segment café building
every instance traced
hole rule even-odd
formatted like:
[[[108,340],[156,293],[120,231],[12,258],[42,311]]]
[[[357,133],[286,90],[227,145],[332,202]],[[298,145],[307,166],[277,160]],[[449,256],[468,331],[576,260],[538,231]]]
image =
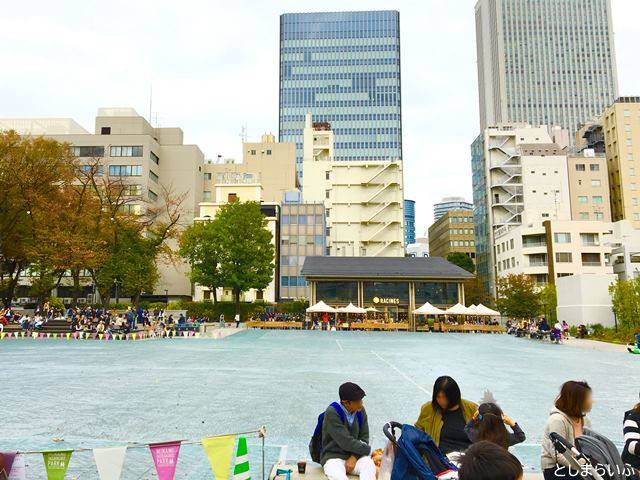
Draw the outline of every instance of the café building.
[[[350,303],[365,308],[392,321],[408,321],[410,325],[415,326],[413,311],[426,302],[441,308],[447,308],[459,302],[465,305],[464,290],[464,282],[474,275],[442,258],[434,257],[347,257],[314,256],[306,257],[301,273],[305,278],[309,286],[311,305],[321,300],[334,307],[344,306]]]

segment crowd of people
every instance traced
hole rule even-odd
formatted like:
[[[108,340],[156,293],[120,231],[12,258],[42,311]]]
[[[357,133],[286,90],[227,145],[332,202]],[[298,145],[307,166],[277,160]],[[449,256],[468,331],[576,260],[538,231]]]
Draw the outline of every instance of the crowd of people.
[[[170,338],[176,336],[183,330],[195,330],[200,323],[209,322],[209,318],[205,316],[195,316],[188,318],[181,312],[175,319],[172,314],[166,315],[164,309],[158,308],[150,310],[132,306],[123,311],[115,309],[105,309],[100,307],[84,306],[69,307],[65,309],[53,307],[47,301],[41,306],[36,306],[32,315],[26,312],[17,312],[11,307],[7,307],[0,310],[0,325],[6,325],[11,323],[20,325],[21,329],[29,333],[41,330],[49,322],[53,320],[66,320],[68,330],[73,333],[114,335],[144,332],[150,337],[157,337]]]
[[[442,376],[435,381],[431,400],[423,405],[414,426],[403,426],[402,435],[414,441],[416,451],[424,457],[429,454],[428,444],[433,441],[442,456],[431,464],[438,464],[446,470],[446,462],[450,462],[458,468],[458,477],[448,477],[443,473],[437,478],[458,478],[462,480],[522,480],[523,468],[518,459],[509,452],[509,448],[525,441],[526,435],[520,425],[500,408],[488,391],[479,405],[463,398],[458,384],[452,377]],[[369,425],[363,401],[365,393],[361,386],[348,382],[339,387],[339,402],[332,403],[320,418],[310,446],[312,459],[316,455],[329,480],[347,480],[347,474],[357,475],[362,480],[376,480],[378,453],[373,453],[369,442]],[[575,466],[560,454],[552,439],[557,434],[573,446],[591,424],[589,414],[593,406],[592,388],[585,381],[567,381],[562,386],[544,426],[540,463],[545,480],[576,478],[584,473],[575,470]],[[624,414],[623,429],[625,444],[621,459],[629,472],[640,468],[640,402]],[[404,431],[413,428],[416,432]]]
[[[565,320],[556,322],[552,328],[544,315],[536,320],[508,320],[506,324],[507,332],[508,333],[517,337],[523,337],[540,340],[548,339],[555,343],[560,343],[564,340],[568,339],[570,335],[570,326]],[[577,330],[579,339],[588,337],[588,328],[584,325],[580,325]]]

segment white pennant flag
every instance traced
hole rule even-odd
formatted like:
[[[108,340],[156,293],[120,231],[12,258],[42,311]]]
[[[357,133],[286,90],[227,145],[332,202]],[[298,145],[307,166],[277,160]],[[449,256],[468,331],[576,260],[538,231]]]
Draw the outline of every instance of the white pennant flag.
[[[100,480],[120,480],[122,470],[127,447],[125,446],[115,446],[117,447],[98,448],[94,448],[93,452]]]

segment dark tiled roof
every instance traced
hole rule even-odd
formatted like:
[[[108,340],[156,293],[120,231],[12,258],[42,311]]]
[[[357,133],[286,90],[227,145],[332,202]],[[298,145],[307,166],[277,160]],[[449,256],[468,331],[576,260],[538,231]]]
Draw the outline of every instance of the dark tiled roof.
[[[304,277],[333,277],[356,278],[431,278],[462,279],[473,278],[472,274],[443,258],[436,257],[340,257],[318,256],[306,257],[301,273]]]

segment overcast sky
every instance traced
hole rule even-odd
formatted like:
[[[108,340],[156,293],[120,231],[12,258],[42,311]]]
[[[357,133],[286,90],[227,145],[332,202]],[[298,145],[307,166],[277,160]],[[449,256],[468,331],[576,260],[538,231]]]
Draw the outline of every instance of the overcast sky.
[[[473,0],[349,0],[314,2],[303,0],[168,0],[57,0],[24,0],[20,2],[3,1],[0,23],[0,117],[72,117],[91,132],[97,107],[130,106],[148,118],[150,89],[153,84],[153,125],[182,127],[186,142],[198,144],[208,159],[218,156],[241,158],[240,127],[247,124],[249,140],[257,140],[262,132],[278,132],[278,42],[279,14],[298,11],[392,9],[401,11],[402,86],[405,177],[405,197],[417,200],[416,232],[421,235],[432,221],[432,204],[443,196],[460,195],[471,199],[470,144],[479,132]],[[640,95],[640,0],[612,0],[620,90],[621,95]]]

